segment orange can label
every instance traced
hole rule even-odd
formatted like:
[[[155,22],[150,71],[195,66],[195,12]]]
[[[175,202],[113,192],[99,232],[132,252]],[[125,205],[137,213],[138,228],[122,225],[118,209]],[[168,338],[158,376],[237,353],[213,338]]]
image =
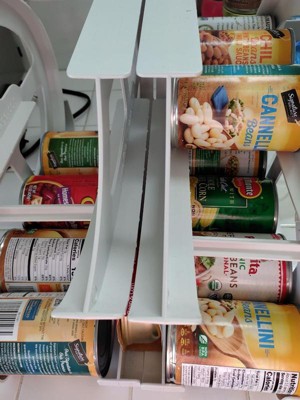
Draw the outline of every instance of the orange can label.
[[[175,113],[174,140],[177,145],[188,149],[223,150],[258,150],[295,151],[300,148],[300,67],[287,65],[211,65],[204,68],[202,76],[195,78],[187,78],[179,79],[177,86],[177,105],[175,105]]]
[[[282,394],[300,394],[299,380],[300,364],[300,348],[299,341],[300,317],[297,308],[292,305],[278,305],[271,303],[243,301],[219,301],[207,299],[198,299],[203,321],[202,325],[184,326],[174,326],[169,329],[168,348],[171,338],[176,345],[176,355],[172,354],[168,356],[169,364],[175,359],[174,375],[170,380],[185,385],[246,390]]]
[[[291,35],[291,31],[286,28],[281,30],[238,30],[200,31],[201,50],[203,63],[205,65],[215,65],[238,64],[242,65],[273,64],[293,64],[293,59],[294,43]]]
[[[95,335],[95,321],[91,320],[61,319],[55,319],[51,317],[51,312],[60,300],[46,298],[20,299],[5,299],[0,301],[1,319],[5,313],[10,322],[5,331],[1,329],[0,336],[0,374],[36,374],[59,375],[72,375],[77,374],[98,376],[95,365],[94,341]]]

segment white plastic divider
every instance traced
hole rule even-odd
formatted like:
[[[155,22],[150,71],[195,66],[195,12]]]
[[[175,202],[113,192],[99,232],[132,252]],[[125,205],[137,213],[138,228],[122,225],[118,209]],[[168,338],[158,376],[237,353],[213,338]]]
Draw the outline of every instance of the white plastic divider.
[[[155,126],[150,132],[155,136],[160,129],[160,137],[152,139],[158,141],[149,152],[146,192],[152,192],[147,189],[147,185],[157,185],[150,200],[145,199],[142,234],[152,236],[151,242],[144,240],[140,247],[136,284],[132,309],[129,315],[129,319],[140,321],[150,320],[164,324],[182,321],[193,323],[201,321],[197,301],[195,285],[191,291],[191,279],[184,280],[182,284],[186,286],[180,290],[180,278],[186,268],[188,276],[193,276],[193,255],[191,237],[191,230],[185,219],[188,214],[190,207],[187,194],[182,190],[177,190],[176,176],[171,173],[171,121],[173,98],[172,87],[174,78],[199,75],[202,71],[202,66],[195,0],[146,0],[137,66],[137,74],[143,78],[166,78],[166,100],[163,119],[159,128]],[[152,273],[147,270],[153,263],[154,275],[145,283],[139,282]],[[174,221],[169,220],[174,217],[174,211],[179,208],[184,211],[179,213]],[[161,169],[157,175],[156,162],[161,165]],[[143,286],[145,287],[146,299],[142,300]],[[151,124],[155,124],[155,106],[154,111]],[[187,302],[182,299],[188,290]],[[153,221],[153,216],[151,209],[157,214]],[[162,290],[162,294],[157,294],[158,290]],[[175,225],[177,232],[172,232]],[[186,265],[181,265],[184,258]],[[152,205],[156,203],[156,211]],[[156,230],[156,238],[152,235]],[[164,153],[160,154],[163,147]],[[185,254],[181,253],[184,248]],[[177,247],[178,241],[181,245]]]
[[[130,0],[125,2],[121,0],[94,0],[71,59],[67,72],[70,77],[95,79],[98,123],[98,149],[99,159],[98,182],[98,197],[88,234],[73,281],[63,301],[53,313],[55,317],[72,317],[86,319],[115,319],[124,316],[130,287],[135,255],[142,191],[145,152],[149,106],[148,102],[133,102],[137,32],[139,27],[142,0]],[[109,127],[109,98],[113,79],[120,79],[122,84],[123,100],[123,108],[118,105],[111,133]]]

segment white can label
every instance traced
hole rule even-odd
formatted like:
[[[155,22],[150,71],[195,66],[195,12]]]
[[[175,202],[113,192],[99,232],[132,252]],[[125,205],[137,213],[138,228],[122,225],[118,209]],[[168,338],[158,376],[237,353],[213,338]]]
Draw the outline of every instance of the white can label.
[[[286,372],[280,371],[240,368],[213,366],[190,364],[182,364],[182,379],[181,384],[187,386],[209,387],[223,389],[241,390],[281,394],[294,394],[297,388],[299,380],[299,373],[295,372]]]
[[[71,238],[11,238],[8,244],[5,256],[4,267],[4,278],[6,283],[27,281],[38,282],[70,282],[76,269],[83,244],[85,239]]]
[[[246,259],[229,257],[211,257],[195,256],[195,267],[198,297],[207,297],[215,299],[224,299],[229,300],[233,299],[278,302],[283,301],[287,294],[287,284],[288,277],[287,272],[288,266],[285,261],[273,260]]]

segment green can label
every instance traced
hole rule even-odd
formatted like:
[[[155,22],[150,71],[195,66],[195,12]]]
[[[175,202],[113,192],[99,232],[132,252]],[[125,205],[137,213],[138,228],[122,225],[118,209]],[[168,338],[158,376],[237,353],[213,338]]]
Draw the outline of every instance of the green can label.
[[[253,233],[258,232],[271,233],[276,230],[276,223],[277,205],[274,185],[271,180],[260,180],[255,177],[234,177],[200,176],[200,177],[190,177],[191,203],[192,224],[194,232],[207,230],[212,231],[225,231],[246,232]]]

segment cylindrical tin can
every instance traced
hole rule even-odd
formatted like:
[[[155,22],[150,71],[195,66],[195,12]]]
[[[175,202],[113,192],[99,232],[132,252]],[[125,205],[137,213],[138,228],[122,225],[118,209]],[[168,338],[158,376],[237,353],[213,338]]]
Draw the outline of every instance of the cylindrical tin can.
[[[198,176],[199,175],[206,175],[237,176],[257,176],[261,179],[265,178],[267,163],[267,152],[259,151],[244,151],[226,150],[220,151],[196,149],[189,151],[189,163],[190,175]]]
[[[67,291],[78,264],[81,252],[86,234],[86,230],[63,230],[59,231],[41,230],[36,230],[31,233],[29,232],[14,229],[6,232],[0,242],[0,287],[2,291],[23,291],[54,292]]]
[[[276,231],[278,212],[278,202],[276,188],[272,180],[260,180],[255,177],[234,177],[200,176],[190,178],[192,227],[194,232],[207,230],[212,231],[224,231],[258,233],[273,233]]]
[[[174,91],[174,111],[172,117],[172,136],[173,142],[176,146],[191,149],[202,148],[208,150],[222,150],[226,149],[251,150],[297,151],[300,147],[300,66],[254,65],[213,65],[204,67],[202,75],[196,78],[182,78],[177,81]]]
[[[82,375],[105,376],[108,371],[111,358],[114,326],[112,321],[103,321],[68,319],[55,319],[51,317],[51,313],[57,302],[55,298],[42,298],[0,299],[0,374]]]
[[[43,298],[51,298],[56,299],[56,305],[58,305],[63,299],[66,293],[62,292],[6,292],[4,293],[0,293],[0,300],[3,299],[13,299],[28,298],[32,299]]]
[[[253,391],[281,394],[299,395],[300,348],[299,339],[300,319],[299,312],[294,305],[280,305],[272,303],[241,301],[219,301],[205,299],[199,300],[203,324],[190,326],[184,325],[172,325],[168,327],[167,336],[166,367],[166,380],[173,383],[190,386],[210,387],[214,388]]]
[[[228,17],[213,17],[209,18],[199,17],[198,20],[198,26],[199,30],[245,30],[268,29],[273,29],[273,19],[271,16],[267,16],[247,15],[248,16]]]
[[[261,2],[261,0],[223,0],[224,8],[228,11],[232,13],[241,14],[245,15],[246,14],[256,14]]]
[[[117,321],[117,335],[119,343],[123,351],[161,351],[162,347],[161,338],[161,330],[160,325],[156,324],[148,323],[136,322],[128,321],[128,317],[124,317]]]
[[[290,29],[276,30],[239,30],[233,31],[226,30],[200,31],[201,50],[203,65],[221,65],[234,64],[241,65],[245,64],[249,65],[266,64],[293,64],[295,55],[295,41],[293,33]]]
[[[193,232],[193,236],[196,238],[201,236],[203,237],[207,236],[214,237],[228,237],[237,238],[258,239],[269,239],[279,240],[283,240],[287,239],[282,234],[278,233],[257,233],[253,234],[253,233],[235,232],[231,232],[209,231],[196,231],[198,232]]]
[[[92,174],[98,174],[98,136],[96,131],[67,131],[65,132],[46,132],[42,139],[40,149],[41,173],[47,175],[61,175]]]
[[[265,301],[277,303],[281,303],[286,302],[292,288],[292,263],[287,261],[254,259],[249,259],[230,257],[215,257],[195,256],[195,271],[198,297],[203,298],[233,300]]]
[[[98,187],[98,175],[60,175],[54,176],[48,175],[32,176],[27,179],[21,189],[20,196],[20,203],[27,205],[58,204],[64,205],[73,204],[94,204],[96,200]],[[25,223],[25,227],[50,228],[68,229],[69,228],[79,229],[88,227],[89,223],[84,221],[70,221],[62,222],[54,221],[52,222],[35,222]]]

